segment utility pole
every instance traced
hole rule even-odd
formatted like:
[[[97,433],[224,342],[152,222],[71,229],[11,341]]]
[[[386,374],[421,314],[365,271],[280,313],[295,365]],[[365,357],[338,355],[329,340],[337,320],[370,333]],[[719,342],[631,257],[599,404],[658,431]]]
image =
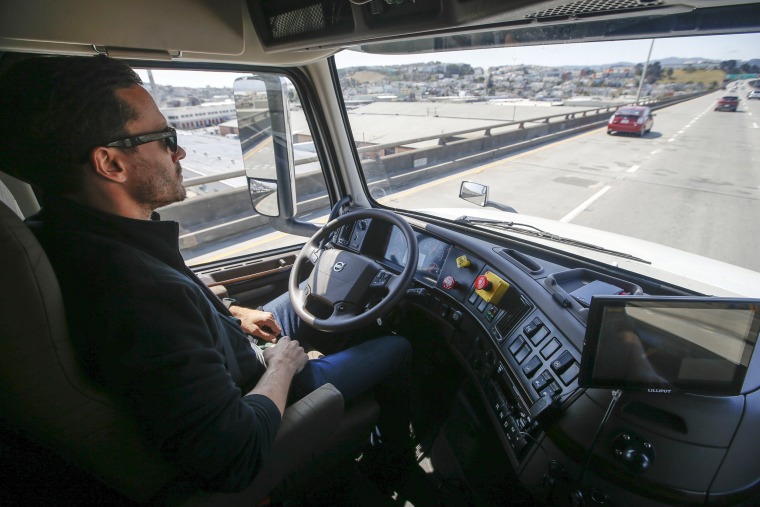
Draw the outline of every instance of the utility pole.
[[[636,100],[635,104],[639,105],[643,85],[647,70],[648,65],[650,60],[655,39],[652,38],[647,59],[643,68],[638,89]]]
[[[160,102],[160,98],[158,96],[158,92],[151,69],[147,69],[147,72],[151,89],[151,93],[155,101],[158,103]]]

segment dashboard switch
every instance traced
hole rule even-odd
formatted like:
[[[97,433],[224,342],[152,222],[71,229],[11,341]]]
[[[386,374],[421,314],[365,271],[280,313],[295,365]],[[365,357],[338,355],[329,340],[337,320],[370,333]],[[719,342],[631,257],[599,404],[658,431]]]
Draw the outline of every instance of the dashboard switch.
[[[523,347],[519,349],[517,353],[514,355],[516,363],[520,364],[524,361],[531,352],[532,350],[528,345],[524,345]]]
[[[537,316],[527,325],[523,328],[523,332],[529,337],[533,336],[543,324],[541,320]]]
[[[531,336],[530,339],[534,346],[538,346],[550,333],[549,329],[542,326],[539,331]]]
[[[525,342],[522,336],[519,336],[510,344],[509,349],[510,353],[514,356],[522,347],[525,343]]]
[[[469,259],[464,255],[463,255],[456,258],[456,264],[458,269],[466,268],[472,265]]]
[[[534,356],[530,361],[523,366],[523,372],[527,378],[531,378],[541,366],[543,364],[541,360],[538,356]]]
[[[485,291],[490,291],[494,285],[488,279],[485,275],[481,275],[476,278],[475,282],[475,286],[476,290]]]
[[[569,368],[575,360],[571,353],[565,350],[558,358],[551,363],[551,369],[560,374]]]
[[[548,385],[553,382],[553,378],[551,374],[548,370],[544,370],[539,377],[536,378],[532,383],[533,388],[538,392],[540,392]]]
[[[442,285],[445,290],[451,290],[457,288],[459,284],[452,276],[448,276],[443,280]]]
[[[487,270],[483,275],[479,275],[475,280],[474,286],[477,294],[486,301],[494,305],[497,305],[503,296],[508,290],[510,288],[510,284],[494,273]]]
[[[541,349],[541,355],[546,359],[553,355],[556,351],[560,349],[561,345],[557,338],[553,338],[551,342],[550,342]]]

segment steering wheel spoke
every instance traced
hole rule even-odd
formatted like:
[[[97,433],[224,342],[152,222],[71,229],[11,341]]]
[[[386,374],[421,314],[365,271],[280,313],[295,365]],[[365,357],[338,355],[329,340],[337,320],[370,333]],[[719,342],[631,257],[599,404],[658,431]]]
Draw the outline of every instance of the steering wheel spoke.
[[[316,266],[324,250],[317,246],[307,245],[303,248],[311,247],[309,252],[307,258],[311,264]]]
[[[404,296],[406,288],[413,278],[418,258],[416,235],[404,218],[392,212],[372,208],[356,210],[342,215],[328,223],[308,241],[294,262],[289,281],[289,290],[294,311],[308,324],[323,331],[349,331],[369,324],[389,311]],[[320,244],[332,233],[344,225],[368,218],[391,223],[401,231],[407,243],[407,265],[401,273],[396,275],[385,270],[375,261],[352,251],[335,248],[321,249]],[[307,263],[313,263],[314,267],[307,282],[311,295],[306,295],[298,283]],[[308,309],[311,298],[319,300],[320,316],[316,316]],[[331,310],[331,315],[324,317]]]

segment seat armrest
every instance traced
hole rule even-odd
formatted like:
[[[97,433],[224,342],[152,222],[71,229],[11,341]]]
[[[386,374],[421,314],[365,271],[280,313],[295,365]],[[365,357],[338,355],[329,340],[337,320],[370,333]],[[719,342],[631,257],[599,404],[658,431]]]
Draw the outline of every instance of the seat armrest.
[[[251,488],[262,492],[262,498],[275,486],[281,483],[289,473],[312,458],[316,448],[322,448],[320,444],[328,439],[340,424],[344,410],[344,401],[340,392],[331,384],[325,384],[297,402],[286,408],[277,434],[271,448],[270,454],[261,471],[254,480]]]
[[[255,506],[271,492],[274,487],[282,483],[289,474],[305,463],[313,459],[324,443],[340,425],[344,410],[344,400],[339,391],[331,384],[325,384],[290,406],[284,412],[278,432],[273,442],[268,459],[250,486],[238,493],[210,493],[197,490],[184,499],[172,498],[163,503],[167,505],[198,506],[227,506],[238,505]]]

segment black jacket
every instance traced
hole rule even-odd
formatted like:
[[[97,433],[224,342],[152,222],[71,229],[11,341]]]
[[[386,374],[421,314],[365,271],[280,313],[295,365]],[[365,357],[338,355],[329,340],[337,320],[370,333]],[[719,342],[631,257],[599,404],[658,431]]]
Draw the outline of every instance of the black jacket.
[[[26,220],[51,260],[62,290],[72,341],[86,371],[97,383],[131,403],[144,436],[162,451],[166,458],[209,489],[236,492],[249,484],[265,459],[280,423],[280,412],[270,399],[260,395],[242,396],[253,388],[266,368],[237,322],[216,296],[186,266],[178,249],[178,223],[159,221],[156,214],[151,221],[131,219],[99,212],[64,199],[48,199],[42,211]],[[222,337],[228,337],[241,372],[239,379],[227,367]]]

